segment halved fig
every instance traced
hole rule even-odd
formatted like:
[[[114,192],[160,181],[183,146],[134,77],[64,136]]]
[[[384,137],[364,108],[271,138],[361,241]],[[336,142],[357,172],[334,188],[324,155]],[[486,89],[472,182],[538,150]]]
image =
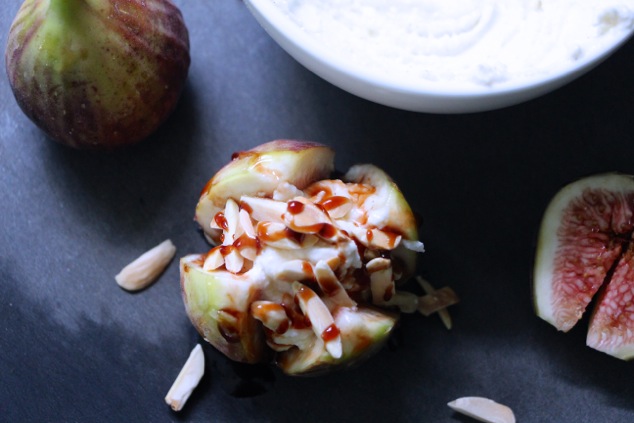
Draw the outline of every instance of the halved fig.
[[[535,265],[533,286],[535,306],[537,315],[562,331],[568,331],[580,320],[587,308],[594,304],[594,310],[590,317],[587,345],[598,350],[622,359],[631,359],[634,355],[634,258],[632,238],[634,231],[634,177],[615,173],[596,175],[581,179],[566,186],[554,197],[546,210],[540,228]]]
[[[334,155],[331,149],[321,144],[285,140],[267,143],[248,151],[235,154],[233,160],[219,171],[204,188],[196,210],[196,219],[213,245],[207,254],[186,256],[181,261],[181,285],[187,312],[193,324],[208,342],[233,360],[253,363],[268,360],[273,353],[275,362],[288,374],[311,374],[348,366],[376,351],[388,338],[397,321],[399,311],[412,312],[417,310],[418,296],[397,290],[397,281],[414,273],[416,252],[423,251],[412,211],[398,187],[383,171],[372,165],[356,165],[341,179],[329,179],[334,168]]]

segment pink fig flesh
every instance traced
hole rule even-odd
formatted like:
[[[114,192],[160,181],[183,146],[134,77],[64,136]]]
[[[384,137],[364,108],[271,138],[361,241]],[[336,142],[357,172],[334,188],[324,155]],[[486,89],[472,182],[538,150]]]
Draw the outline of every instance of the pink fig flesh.
[[[634,259],[632,237],[634,230],[634,180],[631,176],[618,174],[603,174],[582,179],[565,187],[554,197],[545,213],[541,228],[535,265],[534,284],[535,307],[538,315],[561,331],[568,331],[579,321],[587,309],[596,303],[591,317],[587,341],[588,346],[620,358],[628,359],[634,355],[634,299]]]

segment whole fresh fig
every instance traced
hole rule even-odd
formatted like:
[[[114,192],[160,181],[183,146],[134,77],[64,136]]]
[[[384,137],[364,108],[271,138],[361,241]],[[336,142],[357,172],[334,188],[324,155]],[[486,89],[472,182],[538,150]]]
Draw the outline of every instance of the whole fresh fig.
[[[7,73],[15,98],[26,115],[53,139],[72,147],[86,149],[111,149],[141,141],[155,131],[174,109],[184,86],[190,63],[188,31],[180,11],[170,0],[26,0],[22,5],[10,29],[5,55]]]
[[[398,283],[410,276],[415,269],[416,253],[423,251],[413,213],[402,193],[388,175],[376,166],[365,164],[352,166],[340,179],[331,179],[334,168],[334,151],[318,143],[278,140],[239,153],[206,184],[196,208],[196,220],[214,246],[206,254],[193,254],[182,258],[180,264],[182,293],[188,316],[204,338],[232,360],[253,363],[272,359],[288,374],[313,374],[351,365],[375,352],[389,337],[398,320],[399,311],[412,312],[417,311],[419,299],[415,294],[402,291]]]

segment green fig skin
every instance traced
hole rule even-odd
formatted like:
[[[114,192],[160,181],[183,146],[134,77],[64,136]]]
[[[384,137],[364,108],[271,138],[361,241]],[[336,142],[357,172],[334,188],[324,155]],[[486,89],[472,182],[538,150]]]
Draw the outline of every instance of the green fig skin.
[[[136,143],[148,137],[166,120],[176,106],[186,80],[190,63],[188,31],[180,11],[170,0],[26,0],[19,10],[10,29],[5,54],[6,70],[10,84],[17,102],[25,114],[51,138],[63,144],[80,149],[111,149]]]
[[[261,289],[259,278],[253,274],[237,276],[227,272],[207,272],[202,269],[204,255],[193,254],[182,258],[180,262],[180,282],[182,295],[187,314],[193,325],[204,339],[232,360],[247,363],[258,363],[266,360],[268,354],[263,331],[260,325],[249,313],[251,303],[259,298]]]
[[[369,306],[362,306],[357,309],[341,308],[335,311],[334,315],[335,323],[340,329],[342,334],[343,352],[342,357],[335,359],[327,352],[323,343],[319,340],[303,352],[295,348],[277,355],[276,363],[285,374],[297,376],[316,376],[335,371],[341,371],[358,366],[375,354],[385,345],[398,323],[399,317],[398,313],[379,309]]]

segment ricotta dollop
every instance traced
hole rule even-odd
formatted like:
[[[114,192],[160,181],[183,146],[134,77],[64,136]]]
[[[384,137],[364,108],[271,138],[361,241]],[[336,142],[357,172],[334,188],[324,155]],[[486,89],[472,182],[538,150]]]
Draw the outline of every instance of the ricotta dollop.
[[[396,81],[401,80],[442,83],[451,83],[452,87],[471,86],[497,86],[550,75],[563,71],[576,62],[588,59],[628,36],[634,26],[634,0],[347,0],[271,0],[298,25],[325,48],[343,60],[368,72],[385,76]]]

